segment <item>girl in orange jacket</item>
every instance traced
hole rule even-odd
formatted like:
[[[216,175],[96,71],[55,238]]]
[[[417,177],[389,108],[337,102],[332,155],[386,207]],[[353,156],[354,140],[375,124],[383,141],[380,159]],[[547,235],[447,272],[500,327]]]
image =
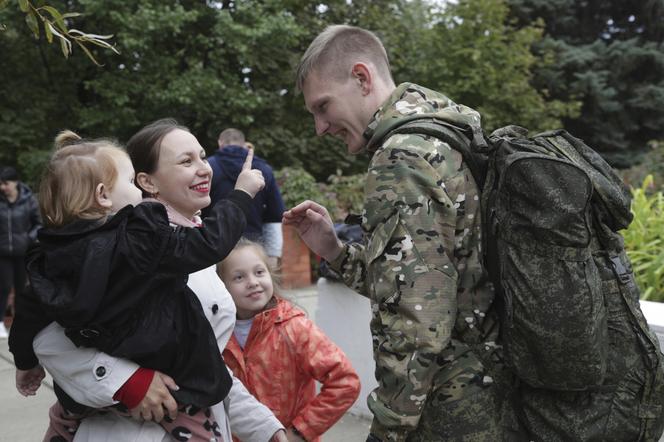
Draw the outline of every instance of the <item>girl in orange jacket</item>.
[[[233,335],[223,352],[224,360],[249,391],[261,402],[269,407],[287,429],[289,441],[319,441],[321,435],[331,427],[355,401],[359,394],[360,386],[359,378],[344,353],[299,309],[286,300],[277,296],[264,249],[258,244],[242,239],[232,252],[219,264],[218,271],[237,307],[237,319]],[[322,383],[320,391],[316,396],[315,381]]]

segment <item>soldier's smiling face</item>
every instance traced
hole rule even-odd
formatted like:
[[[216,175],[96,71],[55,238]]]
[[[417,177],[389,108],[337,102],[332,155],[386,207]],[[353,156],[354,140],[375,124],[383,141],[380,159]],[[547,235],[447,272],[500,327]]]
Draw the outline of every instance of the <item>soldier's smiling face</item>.
[[[347,147],[349,153],[356,154],[363,150],[367,142],[363,134],[372,116],[376,109],[371,110],[360,81],[352,75],[345,81],[333,79],[331,75],[327,75],[313,71],[307,76],[302,89],[306,107],[313,116],[317,135],[330,135],[343,140]]]

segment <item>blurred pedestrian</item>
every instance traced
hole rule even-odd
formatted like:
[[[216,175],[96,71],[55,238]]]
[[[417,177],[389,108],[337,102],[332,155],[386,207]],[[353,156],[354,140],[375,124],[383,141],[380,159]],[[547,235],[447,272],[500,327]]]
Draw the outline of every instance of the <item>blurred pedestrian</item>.
[[[20,181],[17,171],[11,167],[3,167],[0,171],[0,314],[4,318],[10,291],[14,287],[15,298],[22,296],[26,283],[26,276],[24,260],[28,246],[37,238],[37,231],[41,226],[41,219],[37,202],[30,188]],[[0,320],[0,338],[7,338],[8,334],[3,322]]]

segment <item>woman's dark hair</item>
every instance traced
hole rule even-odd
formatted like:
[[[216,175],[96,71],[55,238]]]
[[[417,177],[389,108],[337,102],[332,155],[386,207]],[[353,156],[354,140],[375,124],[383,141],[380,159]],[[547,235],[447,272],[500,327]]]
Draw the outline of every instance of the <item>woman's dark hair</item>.
[[[0,170],[0,181],[19,181],[19,175],[17,171],[12,167],[8,166],[4,167]]]
[[[159,159],[161,143],[164,137],[173,130],[178,129],[190,132],[188,128],[179,124],[174,118],[165,118],[153,122],[143,128],[131,137],[126,146],[126,149],[129,155],[136,174],[143,172],[149,174],[153,173],[156,169]],[[144,197],[149,195],[141,188]]]

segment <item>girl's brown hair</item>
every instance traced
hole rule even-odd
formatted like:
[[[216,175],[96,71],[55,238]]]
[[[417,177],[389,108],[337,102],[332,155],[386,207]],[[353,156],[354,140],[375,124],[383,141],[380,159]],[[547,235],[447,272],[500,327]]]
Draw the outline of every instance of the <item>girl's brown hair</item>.
[[[97,203],[95,195],[98,184],[102,183],[112,190],[117,178],[117,159],[128,154],[116,142],[107,139],[85,140],[73,132],[66,130],[59,133],[55,139],[55,149],[41,179],[39,195],[39,203],[41,212],[46,224],[52,227],[60,227],[78,219],[91,219],[100,218],[108,214],[108,209],[102,207]]]

